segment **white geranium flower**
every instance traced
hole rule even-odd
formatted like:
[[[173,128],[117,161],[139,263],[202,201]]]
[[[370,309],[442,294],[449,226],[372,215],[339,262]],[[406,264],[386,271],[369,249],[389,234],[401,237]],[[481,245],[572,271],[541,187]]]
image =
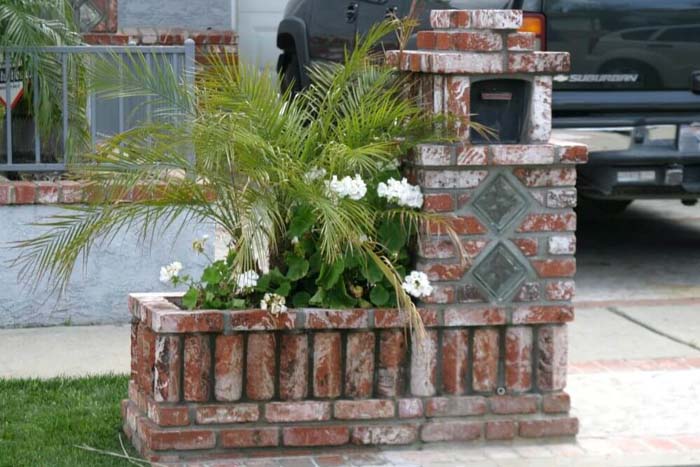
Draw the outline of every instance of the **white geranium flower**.
[[[304,177],[305,181],[310,182],[320,179],[326,176],[327,171],[323,168],[319,168],[314,166],[308,173],[306,173]]]
[[[253,270],[249,270],[239,275],[237,281],[237,286],[240,291],[245,291],[254,288],[257,284],[259,277],[258,273]]]
[[[287,310],[285,297],[277,294],[272,293],[266,293],[261,301],[260,306],[261,310],[269,310],[271,314],[276,315],[286,312]]]
[[[201,239],[194,240],[192,244],[192,247],[195,252],[200,254],[204,253],[205,244],[209,237],[207,234],[203,235]]]
[[[299,242],[299,238],[296,236],[294,236],[291,240],[291,244],[293,245],[297,245]]]
[[[421,208],[423,204],[423,195],[421,192],[420,187],[409,184],[405,177],[401,181],[394,179],[389,179],[386,184],[382,182],[377,185],[377,195],[401,206],[413,208]]]
[[[354,178],[346,176],[339,180],[335,174],[330,182],[325,182],[330,192],[341,198],[348,197],[353,200],[359,200],[363,198],[367,191],[367,186],[359,174],[356,174]]]
[[[405,277],[401,287],[409,294],[417,298],[421,298],[429,296],[432,292],[433,288],[430,284],[426,273],[417,271],[413,271]]]
[[[160,281],[165,284],[172,282],[174,278],[178,277],[181,270],[183,269],[183,265],[178,261],[173,262],[160,268]]]

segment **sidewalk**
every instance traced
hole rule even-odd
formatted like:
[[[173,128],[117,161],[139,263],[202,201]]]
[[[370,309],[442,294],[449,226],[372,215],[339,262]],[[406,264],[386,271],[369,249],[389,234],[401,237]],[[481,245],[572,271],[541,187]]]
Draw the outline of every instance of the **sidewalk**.
[[[700,312],[696,304],[668,305],[662,299],[652,307],[621,303],[589,303],[578,306],[576,321],[570,327],[570,373],[567,391],[572,395],[573,415],[580,419],[580,433],[575,443],[521,443],[485,447],[472,444],[426,447],[420,450],[382,450],[360,454],[331,454],[326,456],[247,460],[201,464],[211,466],[310,466],[461,466],[467,465],[490,466],[665,466],[700,465],[700,352],[697,348],[700,335]],[[98,326],[0,330],[0,377],[49,377],[59,375],[82,376],[88,367],[105,372],[126,373],[129,369],[129,326]]]

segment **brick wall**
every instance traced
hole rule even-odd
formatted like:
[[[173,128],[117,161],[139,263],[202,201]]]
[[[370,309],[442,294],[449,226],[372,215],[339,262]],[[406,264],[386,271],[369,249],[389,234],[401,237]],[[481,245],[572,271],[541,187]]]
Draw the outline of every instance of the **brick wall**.
[[[170,300],[156,294],[131,295],[129,307],[134,317],[132,328],[132,366],[129,398],[123,405],[126,433],[147,459],[165,461],[194,457],[257,455],[262,451],[295,453],[314,447],[325,448],[376,445],[407,445],[421,442],[500,440],[574,435],[579,422],[568,416],[569,396],[562,391],[566,364],[564,323],[571,315],[541,316],[533,321],[520,321],[487,309],[477,312],[426,310],[422,312],[427,332],[425,340],[412,339],[398,310],[293,310],[276,318],[263,310],[184,312]]]

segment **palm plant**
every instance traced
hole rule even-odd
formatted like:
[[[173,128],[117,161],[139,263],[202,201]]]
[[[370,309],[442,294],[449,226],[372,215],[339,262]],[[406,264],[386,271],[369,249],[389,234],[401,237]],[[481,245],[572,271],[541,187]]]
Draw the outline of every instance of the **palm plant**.
[[[97,67],[91,79],[105,95],[146,96],[160,111],[160,119],[111,138],[84,162],[71,167],[76,177],[87,182],[97,202],[55,216],[43,224],[47,233],[17,244],[22,249],[16,261],[25,276],[38,280],[48,277],[55,285],[65,285],[80,255],[87,255],[97,240],[113,238],[119,230],[139,229],[143,240],[154,240],[164,228],[179,228],[191,222],[212,222],[232,238],[230,256],[204,272],[204,284],[192,287],[190,307],[230,307],[257,306],[256,301],[267,291],[289,298],[297,306],[312,305],[342,307],[386,304],[409,311],[413,324],[420,325],[415,307],[401,284],[410,260],[406,246],[426,223],[452,230],[441,218],[381,197],[376,191],[379,184],[400,176],[397,165],[412,146],[434,136],[434,121],[409,97],[408,79],[379,63],[375,45],[395,27],[385,22],[373,28],[347,57],[344,64],[326,64],[310,70],[313,85],[295,96],[279,92],[278,82],[270,73],[214,57],[197,75],[197,84],[192,92],[178,82],[170,69],[151,70],[142,57],[132,57],[132,66],[123,70],[121,81],[108,61]],[[354,183],[361,179],[367,190],[358,197],[335,191],[332,176]],[[252,270],[263,274],[255,290],[241,291],[235,279]],[[183,125],[171,124],[173,115],[185,120]],[[196,158],[189,157],[193,147]]]
[[[25,89],[32,89],[38,87],[35,117],[41,130],[44,138],[57,135],[62,122],[61,95],[62,66],[59,55],[44,53],[32,53],[33,48],[48,46],[79,45],[82,41],[77,26],[74,20],[73,7],[69,0],[5,0],[0,3],[0,55],[4,59],[0,63],[0,67],[5,67],[5,47],[21,48],[22,51],[8,52],[12,66],[17,67],[24,73]],[[66,57],[67,73],[69,84],[70,141],[76,144],[83,143],[86,136],[85,104],[86,98],[83,64],[77,54],[71,54]],[[27,92],[22,105],[16,110],[25,115],[33,114],[35,108],[33,104],[34,92]],[[0,117],[4,116],[5,108],[0,106]],[[35,72],[37,80],[31,80]]]

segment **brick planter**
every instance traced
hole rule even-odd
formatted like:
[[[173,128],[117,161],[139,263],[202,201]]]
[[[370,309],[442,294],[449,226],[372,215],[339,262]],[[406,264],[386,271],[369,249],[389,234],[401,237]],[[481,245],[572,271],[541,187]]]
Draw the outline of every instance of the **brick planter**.
[[[420,307],[427,333],[422,341],[412,339],[398,310],[293,310],[277,318],[263,311],[185,312],[176,307],[177,300],[155,295],[132,295],[129,306],[134,317],[132,337],[132,378],[128,400],[124,403],[125,431],[146,458],[163,460],[244,456],[348,447],[454,441],[502,441],[517,438],[575,436],[579,421],[568,416],[570,401],[566,393],[567,323],[573,319],[575,244],[576,164],[586,162],[586,146],[550,142],[552,74],[568,71],[569,57],[566,53],[533,51],[534,36],[514,32],[522,23],[522,12],[509,10],[432,11],[432,30],[418,33],[418,51],[387,52],[388,61],[413,76],[413,97],[433,112],[450,114],[461,140],[452,144],[425,144],[414,150],[408,173],[423,189],[426,210],[444,215],[459,235],[467,260],[460,259],[451,240],[440,229],[430,227],[417,251],[417,268],[428,274],[436,290]],[[521,105],[503,106],[502,116],[514,115],[519,132],[511,131],[512,145],[478,139],[470,130],[476,105],[471,96],[487,109],[516,97]]]
[[[566,372],[565,331],[560,322],[570,319],[570,313],[539,319],[529,326],[507,314],[491,308],[458,311],[424,310],[427,338],[421,343],[410,341],[400,314],[395,310],[294,310],[276,318],[262,310],[186,312],[177,307],[177,298],[134,294],[129,299],[134,321],[132,327],[132,369],[128,400],[123,402],[124,430],[147,459],[164,461],[191,458],[232,457],[284,452],[307,452],[309,448],[320,448],[379,445],[405,445],[423,442],[497,440],[575,435],[578,420],[568,417],[569,397],[562,390]]]

